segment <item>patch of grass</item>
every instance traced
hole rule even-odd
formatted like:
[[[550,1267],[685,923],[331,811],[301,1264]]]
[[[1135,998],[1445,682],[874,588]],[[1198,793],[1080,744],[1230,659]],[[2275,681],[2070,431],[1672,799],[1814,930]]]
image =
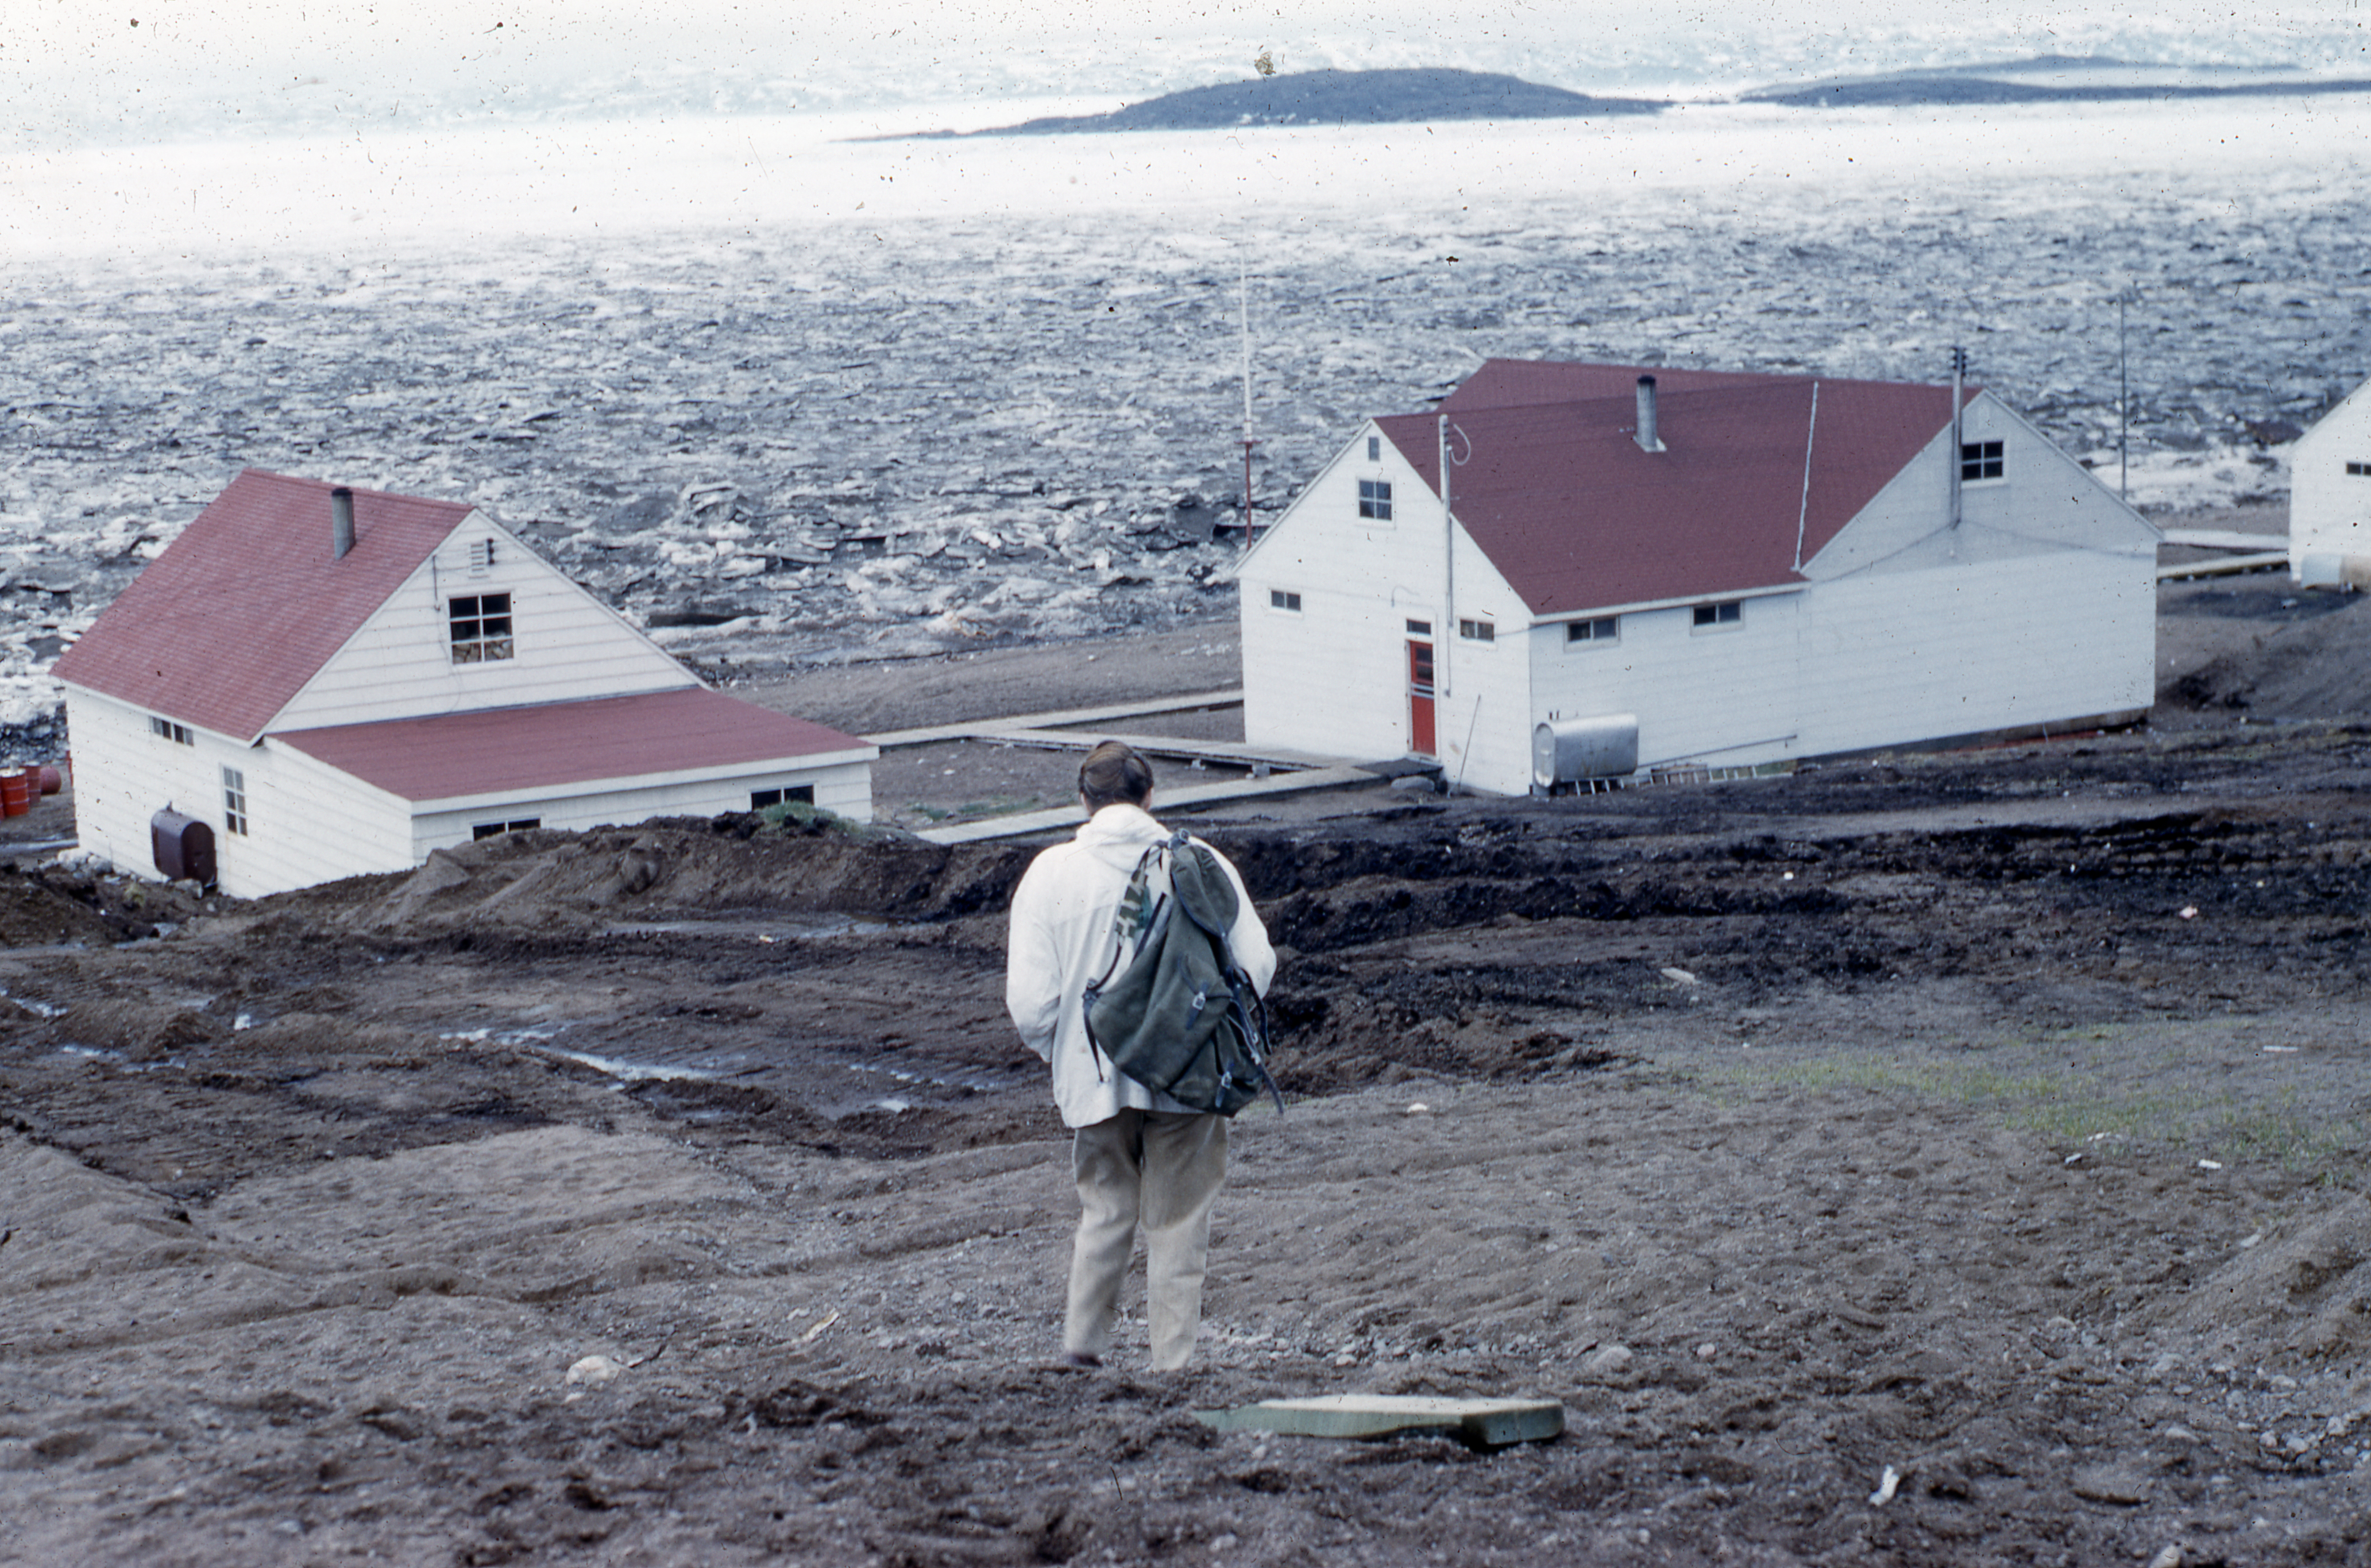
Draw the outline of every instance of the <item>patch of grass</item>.
[[[1730,1067],[1700,1076],[1699,1081],[1715,1090],[1880,1092],[1989,1111],[2006,1126],[2033,1133],[2061,1147],[2080,1148],[2102,1158],[2144,1147],[2174,1148],[2231,1162],[2276,1163],[2292,1172],[2334,1174],[2357,1164],[2371,1137],[2371,1125],[2363,1117],[2314,1112],[2292,1090],[2268,1102],[2250,1103],[2227,1092],[2160,1088],[2136,1092],[2118,1091],[2079,1075],[2044,1072],[2014,1073],[1971,1066],[1884,1057],[1825,1057],[1767,1067]]]
[[[792,800],[763,808],[759,814],[768,826],[780,831],[797,831],[819,826],[827,830],[845,825],[845,819],[827,810],[803,801]]]

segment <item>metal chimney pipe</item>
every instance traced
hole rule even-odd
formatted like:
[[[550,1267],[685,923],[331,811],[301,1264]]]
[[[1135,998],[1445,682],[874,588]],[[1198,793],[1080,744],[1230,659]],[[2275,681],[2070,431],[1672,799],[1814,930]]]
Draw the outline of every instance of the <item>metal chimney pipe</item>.
[[[355,541],[353,493],[350,488],[340,486],[332,489],[330,496],[333,544],[333,559],[341,559],[353,550]]]
[[[1636,439],[1644,451],[1656,452],[1664,450],[1658,434],[1657,386],[1656,377],[1650,375],[1641,375],[1637,383],[1637,427]]]

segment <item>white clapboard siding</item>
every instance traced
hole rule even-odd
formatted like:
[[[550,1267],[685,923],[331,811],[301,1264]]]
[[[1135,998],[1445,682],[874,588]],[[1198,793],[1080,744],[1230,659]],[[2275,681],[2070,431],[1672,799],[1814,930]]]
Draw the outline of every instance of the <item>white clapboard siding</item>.
[[[247,770],[250,826],[236,855],[221,854],[223,891],[243,897],[254,897],[352,876],[409,870],[415,863],[411,851],[410,806],[397,797],[268,738],[252,755],[258,765]]]
[[[695,676],[597,600],[496,525],[473,513],[386,602],[270,725],[281,731],[678,688],[698,684]],[[511,659],[457,664],[452,658],[448,604],[451,597],[510,594],[515,653]],[[490,538],[494,544],[494,564],[472,574],[469,551]]]
[[[1451,692],[1435,705],[1436,749],[1447,765],[1475,770],[1463,750],[1475,700],[1487,711],[1521,711],[1527,670],[1513,649],[1469,650],[1456,640],[1455,618],[1491,618],[1502,637],[1518,637],[1528,617],[1487,559],[1460,532],[1454,617],[1444,606],[1447,571],[1440,500],[1387,440],[1376,460],[1365,456],[1371,424],[1346,444],[1245,559],[1238,572],[1245,694],[1244,730],[1248,742],[1364,760],[1398,756],[1411,750],[1408,642],[1430,640],[1438,672],[1447,671]],[[1394,518],[1386,522],[1359,516],[1360,479],[1383,479],[1393,486]],[[1299,595],[1299,611],[1278,608],[1277,592]],[[1476,747],[1497,747],[1498,738],[1476,733]],[[1407,631],[1410,619],[1429,625],[1426,637]],[[1470,663],[1476,679],[1469,689],[1463,678]]]
[[[1531,725],[1523,720],[1532,710],[1532,668],[1528,653],[1531,614],[1488,559],[1462,529],[1457,532],[1454,597],[1447,613],[1436,620],[1436,683],[1443,687],[1436,701],[1437,753],[1446,780],[1456,786],[1486,793],[1521,793],[1529,787]],[[1493,633],[1487,640],[1465,638],[1459,628],[1466,621],[1486,622]]]
[[[2150,561],[2091,551],[2071,550],[1918,571],[1864,574],[1821,585],[1810,598],[1803,627],[1800,691],[1805,755],[1835,753],[2092,718],[2145,708],[2151,700],[2156,579]]]
[[[2295,443],[2291,453],[2290,544],[2292,571],[2300,582],[2329,586],[2344,581],[2344,558],[2371,559],[2371,383],[2350,395]],[[2359,472],[2348,473],[2348,464],[2355,465]]]
[[[228,884],[229,866],[244,858],[245,845],[226,831],[222,767],[227,765],[251,777],[258,753],[237,740],[196,729],[190,745],[151,732],[147,711],[80,688],[67,689],[69,736],[73,753],[75,829],[80,847],[107,859],[123,872],[156,878],[149,824],[156,812],[169,808],[214,828],[218,861]]]
[[[1798,755],[1795,658],[1801,593],[1788,592],[1744,597],[1736,622],[1698,628],[1691,605],[1621,612],[1613,641],[1568,644],[1561,623],[1544,627],[1532,641],[1534,723],[1632,714],[1638,718],[1640,767],[1685,762],[1718,767],[1750,766]]]
[[[531,821],[545,828],[576,830],[632,824],[660,817],[706,817],[749,811],[753,790],[804,786],[814,788],[815,806],[858,823],[871,821],[870,766],[860,762],[819,767],[778,769],[709,779],[679,779],[595,793],[539,797],[522,793],[447,809],[423,810],[412,823],[411,859],[416,863],[435,849],[472,841],[480,825]]]

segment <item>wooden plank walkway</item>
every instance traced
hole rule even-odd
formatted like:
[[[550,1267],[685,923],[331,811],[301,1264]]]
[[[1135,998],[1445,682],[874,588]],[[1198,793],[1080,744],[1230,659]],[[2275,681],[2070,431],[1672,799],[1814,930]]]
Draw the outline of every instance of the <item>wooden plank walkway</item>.
[[[2247,551],[2262,551],[2268,546],[2278,544],[2286,547],[2285,535],[2243,532],[2235,530],[2172,528],[2160,531],[2163,545]]]
[[[1016,730],[1037,731],[1100,724],[1163,713],[1242,705],[1243,691],[1237,689],[1151,699],[1124,704],[974,721],[885,732],[863,737],[884,751],[959,740],[993,738]],[[1103,736],[1081,738],[1085,746]]]
[[[1159,786],[1155,795],[1155,811],[1322,789],[1385,785],[1384,776],[1363,767],[1343,765],[1276,773],[1266,778],[1248,778],[1197,785]],[[954,845],[1067,830],[1086,819],[1082,808],[1075,805],[921,829],[915,836],[937,844]]]
[[[2159,582],[2178,581],[2213,576],[2238,574],[2287,567],[2290,559],[2287,550],[2245,554],[2159,567],[2156,574]]]

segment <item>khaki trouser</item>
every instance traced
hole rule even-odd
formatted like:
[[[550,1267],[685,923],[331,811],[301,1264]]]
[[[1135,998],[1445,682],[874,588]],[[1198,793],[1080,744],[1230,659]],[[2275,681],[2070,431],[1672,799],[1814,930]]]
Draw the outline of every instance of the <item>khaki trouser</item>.
[[[1074,1245],[1065,1332],[1065,1350],[1101,1357],[1109,1348],[1114,1311],[1139,1224],[1147,1250],[1147,1303],[1151,1366],[1163,1370],[1180,1368],[1189,1360],[1197,1330],[1212,1209],[1224,1180],[1228,1135],[1226,1119],[1214,1114],[1170,1113],[1128,1109],[1112,1119],[1075,1130],[1074,1170],[1082,1210]]]

